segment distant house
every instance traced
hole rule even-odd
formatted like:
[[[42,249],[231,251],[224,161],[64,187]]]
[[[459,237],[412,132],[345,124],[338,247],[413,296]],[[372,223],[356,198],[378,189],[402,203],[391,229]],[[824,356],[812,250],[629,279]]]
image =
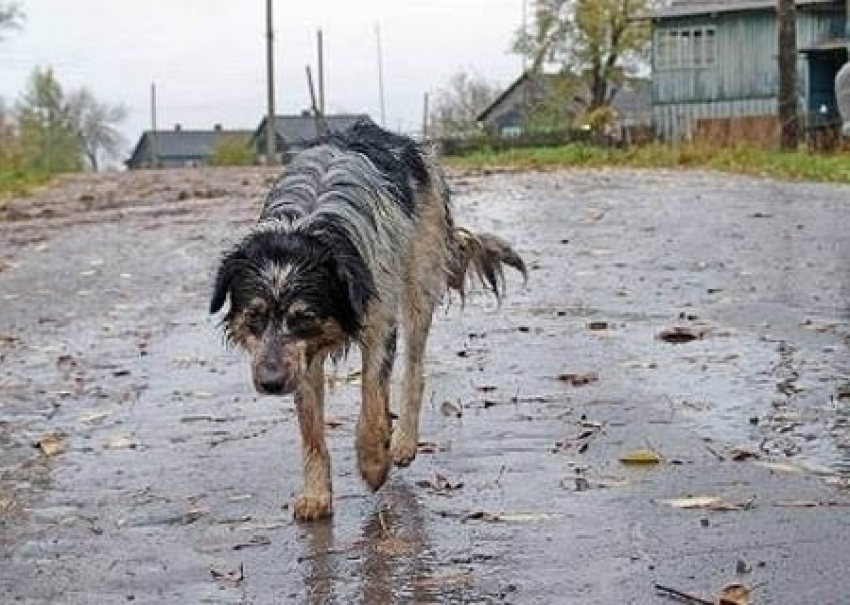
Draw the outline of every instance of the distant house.
[[[325,133],[325,124],[329,132],[340,132],[345,130],[361,120],[371,120],[367,114],[346,114],[328,115],[321,121],[308,112],[297,115],[281,115],[275,116],[275,124],[276,148],[281,158],[286,159],[314,143]],[[266,150],[267,117],[263,119],[251,137],[252,144],[257,151],[259,156],[264,157]]]
[[[779,81],[776,0],[674,0],[653,15],[653,53],[652,117],[657,135],[666,140],[692,139],[720,126],[737,137],[762,136],[775,141],[778,131],[778,101]],[[837,120],[837,107],[834,89],[834,77],[847,58],[847,2],[843,0],[797,0],[797,43],[799,52],[798,73],[800,108],[809,125],[819,122]],[[760,126],[747,132],[748,126]]]
[[[208,164],[217,145],[226,140],[233,139],[250,143],[252,132],[248,130],[225,130],[219,124],[210,130],[187,130],[178,125],[172,130],[145,131],[141,136],[130,157],[125,163],[128,169],[189,167]]]
[[[587,101],[582,94],[576,94],[583,86],[573,77],[571,82],[566,76],[554,74],[533,74],[527,71],[516,80],[479,114],[477,120],[482,128],[489,133],[504,137],[522,135],[527,129],[530,117],[545,104],[552,105],[552,94],[556,95],[555,102],[559,104],[558,113],[563,117],[563,121],[571,121],[582,114],[587,105]],[[651,118],[651,100],[648,80],[632,80],[622,88],[614,92],[611,103],[620,126],[649,125]]]

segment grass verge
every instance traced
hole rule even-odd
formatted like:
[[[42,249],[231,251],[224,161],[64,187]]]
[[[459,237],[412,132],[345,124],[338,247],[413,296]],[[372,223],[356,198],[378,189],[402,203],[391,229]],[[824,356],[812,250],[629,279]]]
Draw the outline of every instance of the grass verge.
[[[606,148],[577,143],[558,147],[513,149],[502,151],[482,150],[462,156],[448,157],[444,160],[451,166],[463,169],[507,168],[520,170],[527,169],[553,169],[571,167],[700,168],[771,177],[789,180],[802,180],[844,183],[850,183],[850,153],[816,153],[807,151],[783,152],[746,145],[727,148],[711,147],[694,143],[675,145],[654,144],[626,149]]]
[[[0,167],[0,198],[16,195],[25,195],[32,189],[47,182],[51,176],[43,172],[26,170],[19,168],[12,168]]]

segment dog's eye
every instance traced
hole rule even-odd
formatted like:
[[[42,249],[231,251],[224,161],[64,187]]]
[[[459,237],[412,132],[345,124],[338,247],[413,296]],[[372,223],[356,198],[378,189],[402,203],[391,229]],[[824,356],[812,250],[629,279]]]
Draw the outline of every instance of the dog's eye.
[[[316,331],[319,327],[319,320],[317,314],[311,311],[297,311],[288,315],[286,319],[287,328],[292,332],[298,335],[302,335],[307,336]]]
[[[266,314],[261,310],[257,308],[251,308],[246,313],[246,324],[250,332],[256,335],[262,333],[265,328],[267,321]]]

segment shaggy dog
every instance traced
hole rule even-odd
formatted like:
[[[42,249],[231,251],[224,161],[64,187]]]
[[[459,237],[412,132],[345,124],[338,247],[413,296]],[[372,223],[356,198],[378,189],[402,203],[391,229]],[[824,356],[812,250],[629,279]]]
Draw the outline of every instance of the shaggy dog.
[[[477,274],[499,299],[504,284],[503,263],[527,275],[523,261],[501,238],[454,227],[447,186],[431,152],[408,138],[390,133],[365,120],[343,133],[330,136],[296,156],[270,190],[257,226],[220,261],[209,310],[215,315],[230,300],[223,322],[229,341],[248,353],[255,390],[274,395],[294,394],[302,440],[304,486],[292,509],[297,520],[310,520],[332,515],[330,462],[324,435],[324,360],[343,356],[355,342],[362,353],[362,402],[356,433],[357,460],[361,476],[375,491],[384,483],[392,463],[406,467],[417,453],[420,408],[423,392],[423,357],[434,310],[449,287],[463,293],[467,272]],[[399,328],[406,342],[402,405],[396,427],[392,431],[389,404],[389,389]]]

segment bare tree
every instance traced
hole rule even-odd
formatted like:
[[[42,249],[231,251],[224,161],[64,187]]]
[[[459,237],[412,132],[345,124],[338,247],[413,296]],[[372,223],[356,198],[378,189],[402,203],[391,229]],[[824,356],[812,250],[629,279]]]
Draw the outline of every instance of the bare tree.
[[[437,91],[430,117],[431,129],[435,137],[457,136],[471,133],[477,130],[477,119],[480,114],[496,97],[498,93],[498,87],[476,74],[463,71],[459,71],[449,81],[447,86]]]
[[[778,35],[779,89],[778,103],[780,126],[780,149],[785,150],[795,150],[799,142],[799,120],[797,100],[797,51],[796,28],[796,10],[794,0],[777,0]]]
[[[127,118],[127,111],[125,106],[120,104],[114,105],[96,99],[90,90],[84,87],[69,94],[67,100],[68,111],[78,139],[81,150],[91,170],[97,171],[100,166],[100,160],[117,157],[122,151],[126,141],[116,126]]]
[[[5,30],[20,29],[24,16],[24,14],[16,3],[12,3],[0,2],[0,40],[2,40],[2,32]]]

